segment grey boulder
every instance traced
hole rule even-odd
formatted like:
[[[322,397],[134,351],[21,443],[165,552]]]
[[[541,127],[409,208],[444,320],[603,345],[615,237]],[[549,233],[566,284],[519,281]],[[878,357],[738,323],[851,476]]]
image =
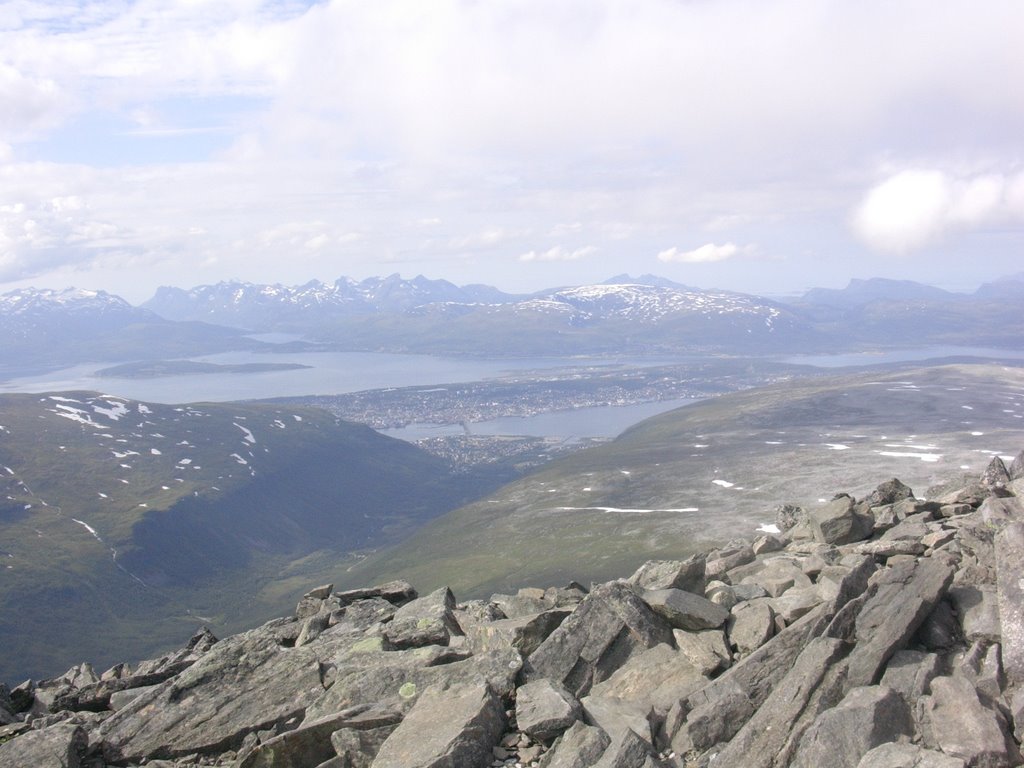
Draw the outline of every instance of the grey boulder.
[[[914,722],[907,702],[894,690],[881,686],[853,688],[839,704],[819,715],[804,735],[792,764],[793,768],[857,768],[862,757],[872,749],[882,744],[895,741],[902,737],[909,738],[914,735]]]
[[[699,595],[676,589],[646,590],[642,595],[643,600],[656,613],[667,621],[673,628],[691,631],[720,628],[729,619],[729,612],[724,608]]]
[[[527,682],[546,677],[564,684],[577,697],[585,694],[593,684],[607,678],[633,655],[658,644],[672,642],[671,628],[640,599],[629,585],[621,582],[612,582],[595,588],[574,611],[538,648],[529,658],[525,670]]]
[[[403,721],[383,743],[372,765],[376,768],[454,768],[458,766],[480,766],[489,764],[493,747],[498,744],[506,725],[504,708],[498,695],[484,683],[455,685],[450,687],[434,686],[425,690]]]
[[[874,527],[874,518],[870,515],[859,512],[852,497],[841,495],[819,508],[810,510],[809,515],[810,522],[815,541],[827,544],[845,544],[861,540],[871,535]]]
[[[563,685],[552,680],[542,679],[523,685],[517,690],[516,705],[516,721],[519,729],[535,740],[548,744],[582,718],[582,709],[579,703]]]

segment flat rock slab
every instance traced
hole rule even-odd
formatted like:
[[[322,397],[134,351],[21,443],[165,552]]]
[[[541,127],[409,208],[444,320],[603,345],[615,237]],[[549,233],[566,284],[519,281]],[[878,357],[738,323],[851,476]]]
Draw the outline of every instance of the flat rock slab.
[[[708,727],[707,731],[725,734],[721,740],[731,738],[746,721],[747,715],[762,705],[783,678],[788,673],[807,644],[824,630],[832,618],[831,606],[824,604],[778,634],[758,649],[732,666],[717,678],[689,696],[682,703],[682,708],[690,712],[702,707],[710,716],[719,718],[723,721]],[[747,699],[746,714],[721,707],[723,702],[734,699],[737,691]],[[675,734],[671,729],[668,734],[671,739]]]
[[[853,550],[856,554],[862,554],[884,559],[898,555],[911,555],[915,556],[923,554],[926,548],[919,538],[910,539],[885,539],[857,544]]]
[[[610,738],[613,744],[622,740],[628,731],[641,736],[649,745],[653,740],[650,723],[652,712],[650,706],[637,702],[595,695],[590,695],[580,700],[585,713],[585,721],[601,728]]]
[[[698,632],[689,632],[682,630],[674,630],[673,635],[678,649],[695,668],[703,675],[710,676],[717,672],[728,668],[732,661],[732,655],[723,630],[706,630]]]
[[[946,593],[955,573],[952,565],[936,557],[900,564],[889,569],[877,582],[874,594],[868,598],[856,617],[855,626],[855,646],[848,659],[847,690],[860,686],[871,685],[878,681],[887,662],[895,652],[902,649]]]
[[[908,703],[914,702],[926,693],[932,680],[940,674],[940,657],[936,654],[913,650],[903,650],[895,653],[888,663],[881,681],[882,685],[891,688],[901,694]]]
[[[963,759],[968,765],[984,768],[1007,768],[1020,765],[1021,756],[1009,735],[1003,731],[996,713],[982,704],[973,685],[967,679],[957,676],[935,678],[931,684],[931,696],[923,699],[925,712],[930,722],[932,736],[943,753]]]
[[[646,561],[630,578],[628,582],[644,590],[678,589],[700,595],[704,594],[706,582],[704,555],[694,555],[686,560],[678,561]]]
[[[671,628],[642,601],[627,583],[612,582],[596,587],[563,623],[540,646],[529,658],[525,669],[527,682],[546,677],[562,683],[577,697],[585,694],[593,684],[606,679],[634,654],[661,643],[672,644]]]
[[[874,748],[862,757],[856,768],[966,768],[964,761],[932,750],[928,750],[916,745],[905,743],[888,743]]]
[[[953,586],[949,591],[949,597],[959,618],[964,637],[967,641],[984,640],[998,643],[1002,635],[997,590],[990,585],[972,586]]]
[[[607,679],[594,685],[591,689],[591,694],[643,704],[647,709],[654,708],[666,712],[673,703],[704,686],[709,681],[688,660],[684,654],[666,644],[659,644],[653,648],[637,653],[628,660]]]
[[[720,628],[729,617],[729,612],[724,608],[699,595],[677,589],[645,590],[642,596],[643,600],[656,613],[664,618],[673,628],[691,631]]]
[[[669,711],[665,726],[667,733],[670,737],[672,747],[678,754],[685,754],[692,751],[703,752],[716,744],[730,740],[754,712],[754,708],[746,693],[736,684],[726,688],[715,689],[715,698],[688,711],[681,705]]]
[[[914,735],[914,723],[909,706],[898,692],[883,686],[872,686],[852,689],[838,705],[820,714],[803,736],[792,764],[793,768],[857,768],[861,758],[873,748],[903,737],[908,739]]]
[[[582,709],[579,703],[563,685],[552,680],[541,679],[518,688],[516,695],[516,722],[520,730],[535,740],[548,744],[582,718]]]
[[[105,721],[101,729],[108,762],[138,762],[144,758],[172,758],[193,753],[215,753],[237,748],[247,733],[269,729],[286,720],[301,716],[307,706],[324,693],[320,661],[344,646],[346,639],[342,633],[326,632],[309,644],[300,648],[283,648],[271,631],[257,629],[221,641],[184,672],[134,699]]]
[[[385,740],[372,764],[374,768],[453,768],[457,766],[481,766],[489,764],[493,747],[498,744],[506,725],[505,715],[501,700],[486,684],[456,685],[449,688],[438,686],[427,689],[397,729]]]
[[[349,651],[348,657],[336,660],[332,684],[306,712],[306,718],[320,718],[341,710],[369,703],[410,710],[424,690],[432,686],[449,686],[461,683],[470,684],[484,681],[501,696],[510,695],[523,662],[516,650],[485,652],[466,657],[439,645],[402,651],[382,651],[368,648],[362,652]],[[374,638],[367,638],[364,642],[368,645]]]
[[[1024,523],[1014,521],[997,534],[995,544],[997,579],[997,593],[1000,618],[1002,643],[1002,656],[1005,673],[1010,680],[1019,685],[1024,683]]]
[[[768,602],[764,600],[740,603],[733,608],[728,624],[728,633],[729,641],[740,654],[748,654],[758,648],[770,639],[774,632],[775,624],[775,614]]]
[[[44,729],[28,731],[7,742],[0,745],[0,764],[5,768],[80,768],[81,759],[88,745],[88,737],[84,729],[79,726],[70,724],[59,724]]]
[[[360,728],[344,727],[331,733],[330,742],[337,756],[333,765],[329,760],[321,764],[316,768],[369,768],[384,742],[394,731],[397,726],[389,725],[373,728]]]
[[[369,598],[381,598],[395,605],[399,605],[409,602],[417,597],[417,592],[411,584],[403,580],[398,580],[372,587],[356,589],[333,593],[343,606],[361,600]]]
[[[417,647],[428,645],[447,645],[452,636],[463,634],[453,613],[456,603],[454,596],[448,587],[443,587],[423,597],[418,598],[402,606],[396,611],[392,620],[386,627],[384,634],[391,646],[398,649]]]
[[[233,768],[306,768],[320,764],[336,756],[336,750],[332,743],[332,734],[343,729],[368,730],[397,725],[402,721],[402,713],[396,711],[362,707],[341,712],[309,723],[304,722],[299,728],[286,732],[268,740],[246,755],[240,757]]]
[[[786,768],[791,763],[786,748],[793,748],[800,738],[799,723],[803,719],[805,728],[811,724],[808,719],[839,699],[841,695],[829,675],[830,668],[842,659],[847,650],[846,643],[838,639],[819,637],[811,640],[792,666],[764,702],[716,758],[716,764],[749,768]]]
[[[616,740],[607,748],[599,761],[595,764],[593,768],[643,768],[651,754],[651,748],[644,740],[631,730],[627,729],[620,738]]]
[[[861,540],[871,535],[874,527],[874,518],[870,515],[861,514],[855,508],[855,500],[848,496],[842,496],[831,501],[823,506],[809,511],[809,518],[815,541],[827,544],[845,544]]]
[[[476,624],[469,629],[467,638],[470,648],[475,652],[513,648],[525,656],[532,654],[540,645],[562,622],[571,612],[566,609],[552,609],[542,613]]]
[[[544,754],[539,763],[539,768],[591,768],[599,760],[610,744],[610,738],[599,728],[578,721],[554,743],[551,750]]]

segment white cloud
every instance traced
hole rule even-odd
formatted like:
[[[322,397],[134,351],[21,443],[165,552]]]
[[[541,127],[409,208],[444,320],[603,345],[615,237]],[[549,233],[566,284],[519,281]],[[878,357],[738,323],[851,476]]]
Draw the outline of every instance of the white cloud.
[[[658,252],[657,257],[660,261],[667,263],[675,262],[684,263],[708,263],[724,261],[733,257],[745,250],[739,247],[734,243],[728,242],[721,245],[713,243],[708,243],[690,251],[681,251],[677,246]]]
[[[62,111],[61,104],[64,98],[56,82],[49,78],[28,76],[0,59],[0,103],[3,107],[0,111],[0,139],[10,140],[23,139],[56,123]]]
[[[703,227],[710,232],[720,232],[730,230],[750,224],[754,217],[747,214],[722,214],[712,217]]]
[[[459,250],[489,249],[521,234],[509,232],[501,228],[490,228],[474,234],[452,238],[449,242],[450,247]]]
[[[319,250],[329,243],[330,238],[325,234],[322,233],[307,240],[304,244],[304,248],[311,250]]]
[[[596,252],[596,248],[592,246],[586,246],[570,250],[562,246],[555,246],[545,251],[540,251],[532,250],[519,256],[518,260],[522,262],[543,262],[566,261],[574,261],[582,259]]]
[[[892,168],[948,168],[952,158],[996,171],[990,175],[952,177],[923,191],[918,206],[867,206],[854,231],[869,242],[904,251],[948,233],[1011,219],[1024,205],[1024,104],[1017,92],[1024,77],[1024,6],[1017,0],[884,3],[878,0],[676,2],[672,0],[487,0],[372,0],[155,0],[48,3],[0,0],[0,206],[23,203],[23,214],[0,214],[0,279],[139,264],[162,283],[232,277],[281,281],[375,272],[382,260],[442,274],[473,268],[472,281],[527,280],[517,261],[573,262],[590,254],[549,243],[592,243],[601,253],[563,271],[624,272],[634,266],[628,254],[655,253],[666,244],[717,240],[756,241],[775,253],[850,253],[850,186],[883,156]],[[669,249],[658,254],[664,263],[725,260],[736,274],[750,272],[734,252],[713,242],[694,250]],[[82,209],[55,211],[47,201],[78,197]],[[1010,233],[1006,251],[1022,240]]]
[[[853,215],[853,229],[866,244],[879,251],[903,254],[918,250],[935,243],[951,232],[976,230],[1004,221],[1024,222],[1024,172],[1013,175],[990,174],[957,177],[939,170],[906,170],[896,174],[869,190]]]

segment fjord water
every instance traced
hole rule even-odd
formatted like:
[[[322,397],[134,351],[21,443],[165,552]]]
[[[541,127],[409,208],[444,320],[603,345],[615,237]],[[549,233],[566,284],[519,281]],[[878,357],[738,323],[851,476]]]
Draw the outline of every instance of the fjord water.
[[[395,387],[424,386],[477,381],[528,371],[597,366],[649,367],[682,362],[697,358],[601,358],[579,357],[493,358],[452,357],[374,352],[312,352],[267,354],[247,352],[231,352],[189,359],[199,362],[227,365],[257,363],[285,363],[309,366],[304,368],[250,373],[213,373],[176,375],[151,378],[129,378],[97,376],[96,372],[114,363],[90,363],[0,383],[0,392],[38,392],[72,390],[98,390],[107,394],[145,401],[173,404],[192,402],[219,402],[322,394],[326,395]]]
[[[158,403],[218,402],[320,394],[327,395],[393,387],[432,386],[475,381],[535,371],[604,366],[641,368],[697,361],[695,356],[610,358],[606,357],[471,358],[371,352],[323,352],[275,353],[230,352],[191,359],[215,364],[292,363],[309,367],[249,373],[216,373],[176,375],[153,378],[126,378],[99,376],[95,373],[113,363],[91,363],[0,383],[0,392],[37,392],[78,390],[95,390],[118,396]],[[643,419],[695,401],[686,399],[617,406],[598,406],[519,417],[507,417],[468,425],[469,433],[479,435],[525,435],[569,438],[578,437],[611,437]],[[1024,351],[966,347],[929,347],[873,353],[853,353],[775,358],[781,362],[824,368],[863,366],[957,356],[987,359],[1023,358]],[[466,432],[461,425],[412,424],[404,428],[387,430],[385,434],[409,440]]]

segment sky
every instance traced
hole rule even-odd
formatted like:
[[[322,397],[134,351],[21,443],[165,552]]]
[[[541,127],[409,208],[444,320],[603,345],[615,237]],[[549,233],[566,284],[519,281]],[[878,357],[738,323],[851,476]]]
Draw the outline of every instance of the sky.
[[[400,273],[523,291],[651,273],[691,285],[779,296],[874,276],[913,279],[958,291],[1024,269],[1024,4],[1016,0],[857,0],[146,0],[0,0],[0,292],[26,286],[106,289],[138,304],[162,285],[192,286],[226,280],[289,284]]]

